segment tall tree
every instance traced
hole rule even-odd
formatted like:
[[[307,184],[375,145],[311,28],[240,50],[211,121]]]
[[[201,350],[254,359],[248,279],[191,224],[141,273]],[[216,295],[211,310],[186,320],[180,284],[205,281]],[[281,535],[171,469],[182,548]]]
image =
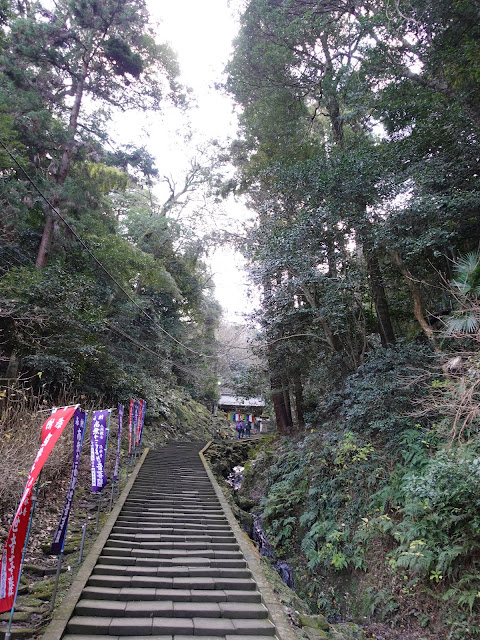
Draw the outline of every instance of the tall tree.
[[[180,100],[180,92],[175,80],[178,71],[175,59],[167,45],[156,45],[144,0],[108,0],[102,3],[95,0],[60,0],[52,10],[40,2],[27,4],[10,24],[8,44],[2,55],[3,74],[16,90],[38,93],[46,110],[58,120],[57,130],[49,130],[50,145],[43,163],[51,185],[50,194],[53,206],[61,208],[64,201],[68,199],[66,183],[71,171],[72,162],[84,148],[85,144],[93,152],[92,139],[103,139],[106,134],[106,121],[111,109],[159,109],[163,98]],[[45,210],[45,222],[36,262],[38,268],[43,268],[47,262],[55,227],[61,223],[48,206]]]

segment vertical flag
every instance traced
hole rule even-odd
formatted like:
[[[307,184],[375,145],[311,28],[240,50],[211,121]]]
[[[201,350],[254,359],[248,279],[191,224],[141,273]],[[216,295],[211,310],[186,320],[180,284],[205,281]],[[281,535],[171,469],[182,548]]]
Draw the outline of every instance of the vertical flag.
[[[140,439],[141,422],[141,418],[143,413],[143,406],[144,402],[141,398],[138,404],[138,411],[137,422],[136,431],[135,446],[137,447],[139,443]]]
[[[75,491],[78,475],[80,456],[83,439],[88,413],[77,409],[74,415],[74,435],[73,460],[70,484],[67,494],[62,514],[56,531],[54,535],[50,551],[51,554],[57,554],[61,553],[67,529],[69,517]]]
[[[142,440],[144,424],[145,419],[146,407],[146,402],[144,399],[143,403],[141,416],[141,420],[140,433],[139,442],[141,445]]]
[[[0,613],[10,610],[13,606],[20,570],[22,552],[26,538],[31,508],[31,495],[34,484],[40,472],[53,448],[64,429],[79,405],[57,409],[55,413],[47,419],[42,428],[42,442],[30,471],[24,491],[2,552],[0,574]]]
[[[135,451],[136,445],[136,437],[138,425],[139,405],[138,401],[134,401],[133,408],[133,422],[132,426],[133,444],[133,451]]]
[[[130,457],[132,450],[132,424],[133,416],[134,400],[132,399],[130,400],[129,411],[129,426],[128,424],[129,432],[129,439],[128,456]]]
[[[92,492],[101,491],[106,482],[104,462],[105,456],[105,448],[107,436],[107,417],[109,414],[109,410],[97,411],[93,413],[91,437],[91,460],[92,488]]]
[[[121,445],[121,440],[123,420],[124,409],[123,405],[118,404],[118,426],[117,449],[116,460],[115,464],[113,478],[113,482],[115,482],[118,476],[119,464]]]

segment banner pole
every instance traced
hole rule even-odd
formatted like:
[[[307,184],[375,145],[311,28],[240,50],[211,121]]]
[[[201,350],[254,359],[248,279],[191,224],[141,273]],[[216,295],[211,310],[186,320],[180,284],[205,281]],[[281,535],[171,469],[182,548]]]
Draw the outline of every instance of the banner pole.
[[[110,500],[109,507],[109,511],[113,510],[112,509],[114,494],[115,482],[113,479],[112,484],[112,486]]]
[[[57,563],[57,567],[54,585],[49,611],[52,612],[54,608],[57,592],[63,558],[63,549],[65,541],[64,539],[62,546],[58,559]]]
[[[98,533],[99,527],[99,521],[101,506],[102,493],[103,489],[98,492],[98,505],[97,510],[96,527],[95,532]]]
[[[32,503],[28,526],[27,529],[24,546],[22,551],[22,555],[18,577],[14,598],[13,604],[10,612],[10,616],[5,635],[5,640],[10,640],[11,636],[11,626],[12,626],[16,602],[18,595],[23,566],[27,549],[32,522],[37,500],[41,479],[42,471],[40,471],[34,493],[32,499]]]
[[[85,541],[87,525],[86,521],[83,525],[82,530],[82,536],[80,549],[79,553],[78,564],[81,564],[83,557],[83,552]]]

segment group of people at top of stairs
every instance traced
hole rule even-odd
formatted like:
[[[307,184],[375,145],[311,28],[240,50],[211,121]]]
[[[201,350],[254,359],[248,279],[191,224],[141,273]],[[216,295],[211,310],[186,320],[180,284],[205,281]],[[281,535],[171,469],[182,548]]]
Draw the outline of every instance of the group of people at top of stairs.
[[[251,434],[251,430],[252,424],[248,421],[246,422],[238,421],[236,425],[237,436],[237,440],[245,437],[249,438]]]
[[[252,434],[262,433],[262,426],[260,423],[260,427],[255,423],[248,421],[236,421],[235,425],[235,429],[237,433],[237,439],[250,438]],[[216,440],[229,439],[233,438],[231,432],[222,431],[219,429],[217,429],[214,438]]]

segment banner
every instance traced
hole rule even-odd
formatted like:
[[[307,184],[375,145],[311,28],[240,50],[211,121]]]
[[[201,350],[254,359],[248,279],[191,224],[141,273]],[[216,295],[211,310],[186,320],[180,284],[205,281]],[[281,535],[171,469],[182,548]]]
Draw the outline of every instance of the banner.
[[[143,401],[141,398],[138,403],[138,410],[136,427],[135,434],[135,447],[137,447],[139,443],[140,428],[141,424],[141,418],[143,405]]]
[[[143,431],[145,418],[146,408],[146,402],[144,399],[142,407],[141,420],[139,442],[141,445],[143,435]]]
[[[134,441],[133,439],[134,445],[133,450],[135,450],[137,442],[137,431],[138,427],[139,409],[139,402],[135,401],[134,403],[133,410],[133,425],[132,429],[133,431]]]
[[[68,522],[75,491],[77,481],[81,449],[87,420],[88,412],[83,412],[78,408],[74,415],[74,432],[73,455],[73,459],[71,477],[70,483],[61,517],[56,531],[54,535],[50,551],[51,554],[60,554],[62,550],[65,537],[67,530]]]
[[[129,413],[129,426],[128,424],[129,432],[129,439],[128,456],[130,457],[132,449],[132,424],[133,416],[134,400],[132,399],[130,400]]]
[[[109,414],[109,410],[97,411],[93,413],[91,437],[91,460],[92,488],[92,492],[101,491],[106,483],[105,468],[104,462],[106,450],[107,430],[107,418]]]
[[[13,606],[20,570],[22,552],[25,542],[31,509],[31,494],[35,482],[59,437],[79,405],[57,409],[45,422],[42,429],[42,442],[30,471],[27,483],[2,552],[0,575],[0,613],[10,610]]]
[[[114,470],[113,478],[113,482],[115,482],[118,475],[120,454],[121,448],[121,440],[123,419],[124,409],[123,405],[118,404],[118,428],[117,447],[116,460]]]
[[[142,399],[140,399],[139,404],[138,422],[137,429],[136,445],[137,447],[140,443],[141,439],[141,433],[143,425],[142,421],[144,417],[145,401]]]

